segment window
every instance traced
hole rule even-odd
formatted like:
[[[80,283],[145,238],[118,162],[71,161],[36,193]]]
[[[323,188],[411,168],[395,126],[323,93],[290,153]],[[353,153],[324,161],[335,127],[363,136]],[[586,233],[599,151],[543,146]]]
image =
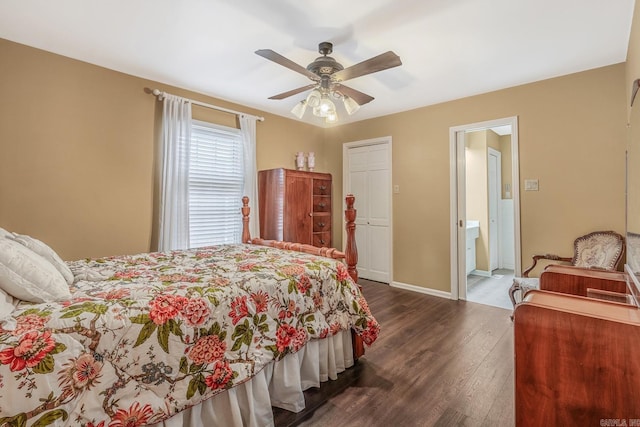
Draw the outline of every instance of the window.
[[[239,204],[243,194],[244,179],[243,148],[240,130],[211,124],[194,120],[192,125],[191,148],[189,163],[189,218],[190,246],[195,248],[203,246],[241,242],[242,222],[239,213]]]

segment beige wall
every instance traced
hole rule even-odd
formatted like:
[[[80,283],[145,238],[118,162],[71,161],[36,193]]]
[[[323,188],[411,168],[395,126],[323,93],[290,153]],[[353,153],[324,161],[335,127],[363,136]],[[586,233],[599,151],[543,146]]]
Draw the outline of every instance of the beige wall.
[[[499,137],[499,141],[501,156],[501,173],[502,187],[501,191],[502,195],[502,199],[513,199],[512,178],[513,175],[512,160],[511,135],[503,135]],[[506,185],[509,185],[509,193],[507,197]]]
[[[257,125],[258,168],[293,167],[295,151],[315,151],[317,155],[317,171],[327,171],[328,160],[323,130],[303,123],[102,68],[0,39],[0,227],[34,236],[50,244],[66,259],[152,251],[153,184],[155,144],[162,104],[145,92],[144,88],[157,88],[202,101],[263,116],[267,119]],[[194,107],[194,117],[235,127],[234,115]]]
[[[487,147],[489,147],[495,149],[496,151],[500,151],[500,141],[499,137],[496,133],[491,130],[487,130],[486,133]]]
[[[402,190],[393,196],[394,281],[449,292],[450,245],[449,224],[449,127],[517,115],[520,120],[520,178],[539,178],[540,192],[521,192],[523,263],[537,252],[571,253],[571,241],[578,235],[596,229],[624,229],[625,66],[620,64],[356,123],[324,129],[109,70],[5,41],[0,39],[1,76],[0,129],[0,227],[33,235],[51,244],[66,259],[146,251],[151,249],[153,199],[154,147],[160,103],[143,91],[145,87],[156,87],[181,95],[267,117],[265,122],[258,124],[258,169],[293,165],[295,151],[316,151],[317,170],[334,174],[334,240],[340,242],[342,171],[342,143],[389,135],[393,137],[393,180]],[[197,117],[214,112],[194,112]]]
[[[519,117],[519,154],[521,183],[528,178],[539,178],[540,192],[524,192],[521,184],[521,221],[522,257],[525,267],[533,254],[552,252],[571,255],[574,237],[599,229],[624,230],[625,74],[624,63],[529,84],[379,118],[336,127],[327,131],[327,139],[334,147],[334,162],[341,163],[342,142],[392,135],[393,141],[393,183],[400,185],[401,192],[393,196],[394,281],[450,292],[450,238],[449,127],[514,116]]]
[[[488,233],[489,217],[488,213],[487,156],[487,130],[465,133],[465,169],[466,191],[466,216],[468,220],[475,220],[479,221],[479,237],[475,240],[476,252],[476,270],[488,271],[489,262],[488,241]]]

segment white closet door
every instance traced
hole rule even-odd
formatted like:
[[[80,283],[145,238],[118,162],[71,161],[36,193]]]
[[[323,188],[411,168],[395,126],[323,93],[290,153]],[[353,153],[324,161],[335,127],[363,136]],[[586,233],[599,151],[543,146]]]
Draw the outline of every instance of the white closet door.
[[[356,225],[356,239],[359,255],[358,269],[360,277],[372,280],[388,283],[390,279],[390,214],[391,210],[390,189],[390,148],[388,143],[382,143],[349,148],[347,152],[348,169],[347,184],[347,192],[355,195],[356,201],[357,216]]]
[[[369,188],[368,183],[367,160],[368,147],[356,147],[348,150],[349,173],[347,187],[347,194],[352,193],[355,197],[355,207],[357,210],[356,221],[356,242],[358,249],[358,272],[360,277],[370,279],[369,274],[369,270],[370,258],[368,254],[369,241],[368,216],[368,194]]]

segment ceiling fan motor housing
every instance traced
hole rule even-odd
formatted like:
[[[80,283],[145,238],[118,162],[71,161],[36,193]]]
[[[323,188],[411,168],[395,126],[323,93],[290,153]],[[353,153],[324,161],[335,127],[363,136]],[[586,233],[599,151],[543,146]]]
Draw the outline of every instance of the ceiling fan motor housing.
[[[314,62],[310,63],[307,67],[308,70],[319,76],[323,76],[330,75],[336,72],[344,69],[345,68],[332,57],[326,56],[333,52],[333,44],[329,42],[323,42],[319,44],[318,52],[324,56],[316,58]]]
[[[310,63],[307,67],[307,69],[315,74],[320,76],[325,75],[330,75],[336,72],[344,69],[345,68],[332,57],[327,56],[317,57],[314,62]]]

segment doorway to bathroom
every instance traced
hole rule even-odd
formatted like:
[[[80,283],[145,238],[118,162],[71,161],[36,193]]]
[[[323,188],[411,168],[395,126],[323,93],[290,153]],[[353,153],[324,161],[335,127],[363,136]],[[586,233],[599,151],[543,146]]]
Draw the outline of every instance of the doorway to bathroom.
[[[517,117],[513,117],[451,128],[451,207],[452,217],[451,240],[452,244],[451,297],[511,309],[507,291],[516,273],[520,271],[519,216],[519,197]]]

